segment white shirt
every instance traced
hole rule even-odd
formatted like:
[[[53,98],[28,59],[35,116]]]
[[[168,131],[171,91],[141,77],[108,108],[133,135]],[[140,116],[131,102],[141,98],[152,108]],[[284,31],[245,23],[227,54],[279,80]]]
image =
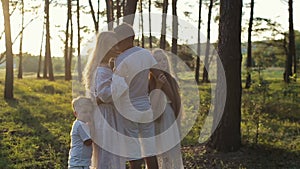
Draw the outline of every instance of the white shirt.
[[[84,141],[91,139],[87,124],[84,123],[78,120],[75,120],[73,124],[72,129],[70,133],[71,137],[71,146],[69,154],[69,158],[68,165],[71,166],[90,166],[91,162],[92,152],[92,147],[91,145],[89,146],[84,145]]]

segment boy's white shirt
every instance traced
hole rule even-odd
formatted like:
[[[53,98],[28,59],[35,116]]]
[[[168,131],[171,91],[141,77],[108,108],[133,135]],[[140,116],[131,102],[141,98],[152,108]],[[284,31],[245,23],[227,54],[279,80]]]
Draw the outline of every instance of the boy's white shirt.
[[[86,123],[82,121],[78,120],[83,129],[87,135],[91,138],[90,129],[87,123]]]

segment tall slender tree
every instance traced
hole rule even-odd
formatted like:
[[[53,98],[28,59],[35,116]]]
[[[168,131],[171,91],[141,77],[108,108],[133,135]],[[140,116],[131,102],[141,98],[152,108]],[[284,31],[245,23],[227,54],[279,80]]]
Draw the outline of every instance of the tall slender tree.
[[[127,0],[126,3],[124,13],[124,22],[129,23],[127,24],[133,25],[136,11],[137,5],[138,0]]]
[[[71,80],[72,78],[71,69],[73,54],[73,45],[74,37],[73,22],[72,16],[71,14],[70,22],[71,26],[70,29],[71,27],[70,39],[69,54],[68,52],[69,57],[68,55],[68,60],[67,64],[68,62],[67,73],[68,79],[66,80]]]
[[[163,4],[162,8],[163,6],[162,13],[162,23],[161,32],[160,43],[160,47],[161,49],[165,49],[166,47],[166,24],[167,16],[168,4],[168,0],[163,0]]]
[[[123,16],[125,16],[126,2],[126,0],[123,0],[122,3],[121,7],[122,5],[122,12]]]
[[[295,55],[295,40],[294,36],[293,19],[293,0],[288,0],[289,19],[289,28],[288,41],[289,39],[288,48],[288,54],[286,57],[285,69],[284,76],[284,80],[286,83],[290,83],[290,78],[293,74],[293,62]]]
[[[199,79],[200,71],[199,73],[200,69],[200,63],[201,47],[201,31],[200,33],[201,27],[201,12],[202,4],[202,0],[199,0],[199,9],[198,24],[198,32],[197,47],[197,56],[196,60],[195,75],[195,79],[198,84],[200,83]]]
[[[52,62],[51,54],[50,39],[50,24],[49,19],[50,21],[49,8],[50,4],[49,0],[45,0],[45,8],[46,12],[45,10],[46,16],[46,42],[45,59],[46,64],[47,62],[46,70],[47,68],[46,72],[46,74],[48,70],[49,73],[49,79],[50,81],[54,81],[53,67]],[[47,74],[46,75],[47,78]]]
[[[21,18],[22,16],[21,23],[21,33],[20,38],[19,53],[19,64],[18,73],[18,77],[20,80],[23,76],[23,70],[22,59],[22,55],[23,39],[24,23],[24,0],[21,0]]]
[[[241,26],[242,4],[242,0],[220,0],[219,38],[218,36],[218,53],[221,61],[218,65],[218,74],[216,92],[216,103],[215,101],[213,128],[215,129],[208,143],[209,146],[217,150],[225,152],[238,150],[241,145],[241,134],[240,130],[241,116],[241,62],[242,58],[241,51]],[[224,78],[221,74],[222,70],[219,66],[223,66],[224,70]],[[224,94],[224,85],[223,80],[226,80],[226,90]],[[222,115],[220,122],[214,117],[220,117]],[[222,109],[223,102],[225,106],[223,112]]]
[[[95,33],[97,34],[98,33],[99,25],[99,16],[98,18],[99,14],[99,11],[97,14],[97,18],[96,16],[92,2],[92,0],[89,0],[89,4],[91,11],[91,13],[95,29]],[[98,0],[98,8],[99,10],[100,3]]]
[[[206,48],[204,61],[203,74],[202,81],[206,83],[209,82],[208,72],[209,66],[209,62],[208,62],[210,51],[210,35],[211,19],[212,11],[214,0],[210,0],[209,7],[208,15],[207,28],[207,37]]]
[[[293,61],[293,65],[290,67],[294,67],[293,73],[296,74],[297,72],[297,59],[296,55],[295,40],[294,26],[293,17],[293,0],[289,0],[288,2],[289,6],[289,55],[291,56],[289,56]]]
[[[247,76],[245,86],[246,90],[248,88],[250,88],[251,84],[251,72],[250,70],[252,66],[252,35],[253,18],[254,14],[254,0],[251,0],[250,5],[250,16],[248,30],[248,39],[247,56]]]
[[[116,7],[117,13],[116,11],[117,21],[117,25],[121,24],[120,23],[119,18],[121,18],[121,7],[120,0],[116,0]]]
[[[76,13],[77,11],[77,38],[78,36],[77,41],[77,52],[78,60],[77,64],[78,78],[79,81],[82,81],[82,75],[81,60],[81,40],[80,29],[81,31],[80,24],[80,0],[77,0],[77,5],[76,3],[77,8]]]
[[[178,31],[178,23],[177,8],[177,0],[172,0],[172,13],[173,17],[172,22],[172,45],[171,52],[176,55],[177,55],[177,47]]]
[[[113,11],[114,7],[113,9],[113,4],[112,0],[106,0],[106,8],[107,16],[108,30],[112,30],[113,28],[113,21],[112,23],[113,19]]]
[[[65,80],[71,80],[71,74],[68,72],[70,72],[69,63],[70,59],[69,58],[70,54],[69,56],[70,51],[69,48],[70,50],[69,43],[69,31],[70,23],[72,15],[72,0],[68,0],[67,3],[67,18],[65,34],[66,39],[65,40],[64,58],[65,60]]]
[[[143,0],[140,0],[140,4],[139,5],[140,9],[140,13],[141,19],[140,17],[141,25],[140,25],[142,33],[141,36],[142,47],[144,48],[145,47],[145,43],[144,30],[144,22],[143,18],[144,20],[143,15],[143,2],[142,4]]]
[[[9,0],[1,0],[2,4],[4,20],[5,41],[6,47],[6,70],[5,79],[4,98],[7,99],[12,99],[14,98],[13,91],[13,76],[14,78],[13,69],[13,55],[12,50],[11,31],[10,21],[9,6]]]
[[[44,38],[45,24],[45,18],[44,16],[43,25],[42,36],[40,49],[39,56],[38,67],[37,74],[37,78],[41,78],[40,74],[41,70],[42,62],[42,56],[43,44]]]
[[[150,50],[153,46],[152,45],[152,33],[151,18],[151,0],[149,0],[148,3],[149,6],[148,7],[149,17],[148,15],[149,23],[149,44]]]

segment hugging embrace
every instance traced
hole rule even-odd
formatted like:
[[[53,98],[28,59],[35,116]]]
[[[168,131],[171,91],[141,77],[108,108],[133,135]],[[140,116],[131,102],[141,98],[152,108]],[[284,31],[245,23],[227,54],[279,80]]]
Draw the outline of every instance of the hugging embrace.
[[[90,161],[87,160],[88,165],[76,164],[83,157],[79,155],[75,157],[70,155],[69,160],[69,168],[82,168],[87,167],[99,169],[125,169],[127,165],[132,169],[141,169],[144,164],[149,169],[183,169],[182,158],[180,148],[180,126],[181,102],[178,85],[174,77],[170,76],[170,68],[167,55],[163,50],[157,49],[151,52],[143,48],[134,46],[134,38],[135,34],[131,25],[124,23],[117,27],[112,31],[101,32],[97,37],[96,45],[92,54],[88,61],[84,71],[84,82],[87,96],[95,106],[90,114],[89,119],[83,122],[89,127],[85,130],[92,140],[92,152]],[[82,145],[85,146],[84,139]],[[71,142],[71,152],[73,147]]]

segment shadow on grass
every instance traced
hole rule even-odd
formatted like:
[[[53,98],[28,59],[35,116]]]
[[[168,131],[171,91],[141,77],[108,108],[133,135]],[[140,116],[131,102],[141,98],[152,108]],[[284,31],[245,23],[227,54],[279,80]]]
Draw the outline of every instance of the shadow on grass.
[[[30,108],[23,106],[21,102],[17,100],[7,100],[8,105],[16,109],[16,112],[7,114],[10,118],[14,125],[14,126],[9,129],[4,137],[7,137],[5,145],[0,143],[1,149],[0,168],[26,168],[30,169],[37,168],[56,168],[53,166],[60,166],[57,168],[67,168],[66,163],[68,150],[65,144],[58,139],[58,136],[54,136],[48,128],[41,124],[44,120],[39,119],[33,115],[34,108]],[[43,104],[40,99],[34,96],[28,96],[24,94],[21,99],[26,99],[26,103],[30,103],[31,101],[40,102]],[[12,143],[7,143],[7,140],[11,140],[13,138]],[[13,156],[9,157],[9,153],[13,153]]]
[[[0,151],[1,149],[0,154],[0,168],[9,168],[8,164],[11,163],[11,162],[9,158],[7,158],[9,154],[8,150],[7,152],[8,148],[4,143],[3,145],[3,140],[5,136],[4,137],[5,133],[9,130],[8,129],[4,129],[2,128],[0,132]],[[2,119],[1,122],[2,124]]]
[[[186,169],[203,168],[210,168],[217,169],[221,168],[224,169],[228,168],[232,169],[247,168],[251,169],[253,168],[257,169],[274,168],[295,168],[295,169],[300,167],[300,152],[293,152],[283,149],[278,149],[273,147],[269,147],[262,145],[254,145],[256,146],[248,145],[244,145],[239,151],[226,153],[216,152],[207,148],[203,146],[187,147],[183,147],[183,154],[185,167]]]

